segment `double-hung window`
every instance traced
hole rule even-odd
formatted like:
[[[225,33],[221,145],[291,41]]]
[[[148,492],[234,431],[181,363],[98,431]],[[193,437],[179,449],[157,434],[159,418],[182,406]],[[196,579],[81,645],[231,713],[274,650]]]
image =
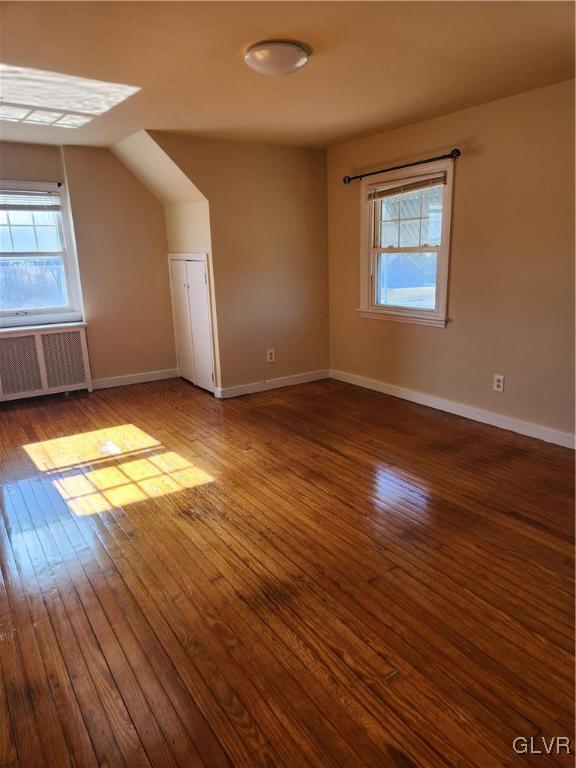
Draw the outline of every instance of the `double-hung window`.
[[[75,321],[82,319],[77,267],[71,232],[67,217],[65,192],[62,184],[0,181],[0,326],[10,326]]]
[[[440,326],[445,326],[449,259],[450,221],[452,190],[452,160],[434,162],[416,167],[365,178],[362,185],[362,287],[360,313],[365,316]]]

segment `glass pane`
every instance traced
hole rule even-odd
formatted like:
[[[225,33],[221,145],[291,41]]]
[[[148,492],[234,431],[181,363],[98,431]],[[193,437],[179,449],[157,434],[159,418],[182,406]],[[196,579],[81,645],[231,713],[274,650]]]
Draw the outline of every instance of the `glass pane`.
[[[381,201],[381,220],[391,220],[399,218],[399,197],[389,197],[385,198]]]
[[[442,218],[443,202],[443,187],[433,187],[423,191],[422,196],[422,213],[423,217],[427,217],[422,222],[422,227],[420,245],[440,245],[441,241]]]
[[[376,305],[387,306],[434,310],[436,302],[436,283],[437,257],[435,252],[417,252],[413,253],[382,253],[377,255],[376,282]]]
[[[381,238],[380,247],[398,247],[399,227],[399,221],[392,221],[390,222],[381,222]]]
[[[28,227],[21,226],[13,227],[11,229],[14,246],[14,251],[19,252],[33,252],[38,251],[34,234],[34,229],[32,226]]]
[[[12,243],[8,226],[0,226],[0,252],[12,252],[13,250]]]
[[[443,187],[431,187],[422,191],[422,216],[430,216],[432,213],[441,215],[442,211],[443,193]]]
[[[0,260],[0,311],[64,307],[68,305],[67,291],[64,267],[61,257],[22,258],[14,257],[5,257]]]
[[[42,211],[40,212],[34,212],[33,215],[35,225],[57,225],[58,221],[58,213],[54,212],[46,211]]]
[[[32,225],[33,222],[32,213],[25,211],[10,211],[8,212],[10,223],[13,225]]]
[[[6,225],[8,222],[7,212],[5,211],[0,211],[0,225]]]
[[[428,218],[422,220],[422,225],[420,245],[441,245],[441,235],[442,219],[441,215],[434,214]]]
[[[400,221],[400,247],[418,247],[420,243],[419,241],[420,233],[420,220],[418,219],[414,221]]]
[[[407,192],[402,195],[400,201],[400,218],[413,218],[420,217],[421,213],[421,191],[417,191],[415,192]]]
[[[57,252],[62,251],[62,246],[60,240],[60,234],[57,226],[40,226],[36,228],[36,234],[38,245],[38,250],[46,252]]]

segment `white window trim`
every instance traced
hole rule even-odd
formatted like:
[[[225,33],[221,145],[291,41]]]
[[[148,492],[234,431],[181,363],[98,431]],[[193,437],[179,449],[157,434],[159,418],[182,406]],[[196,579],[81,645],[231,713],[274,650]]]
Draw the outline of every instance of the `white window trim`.
[[[9,255],[24,257],[30,257],[62,255],[69,296],[69,303],[66,307],[23,310],[16,311],[12,310],[0,311],[0,328],[15,328],[23,326],[51,324],[56,323],[78,322],[83,320],[83,313],[82,298],[79,281],[79,275],[70,207],[65,184],[61,182],[40,182],[5,180],[0,180],[0,188],[6,190],[15,189],[19,190],[26,189],[33,191],[59,191],[61,206],[62,236],[65,250],[56,254],[42,252],[26,253],[20,252]]]
[[[387,172],[364,178],[361,183],[361,247],[360,270],[360,305],[358,311],[361,317],[402,322],[421,324],[439,327],[445,327],[447,319],[447,298],[449,267],[453,173],[453,160],[446,159],[396,171]],[[374,206],[368,200],[368,188],[375,184],[385,184],[417,178],[439,171],[446,171],[446,181],[443,194],[443,212],[441,238],[441,245],[437,251],[436,309],[432,310],[395,307],[384,307],[375,303],[374,267],[373,228],[373,214]]]

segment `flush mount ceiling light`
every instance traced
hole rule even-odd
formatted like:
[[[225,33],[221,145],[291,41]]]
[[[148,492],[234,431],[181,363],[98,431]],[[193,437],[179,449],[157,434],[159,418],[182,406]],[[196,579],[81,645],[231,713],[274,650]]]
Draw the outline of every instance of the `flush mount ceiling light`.
[[[286,40],[263,40],[249,46],[244,55],[244,61],[250,68],[263,75],[286,75],[296,72],[306,64],[312,51],[310,47],[298,41]]]

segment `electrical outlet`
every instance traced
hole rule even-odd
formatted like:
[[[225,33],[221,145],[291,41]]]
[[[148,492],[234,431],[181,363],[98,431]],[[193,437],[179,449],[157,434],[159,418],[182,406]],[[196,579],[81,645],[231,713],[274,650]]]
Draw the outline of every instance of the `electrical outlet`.
[[[269,363],[275,362],[275,350],[273,349],[267,349],[266,352],[266,362]]]
[[[504,392],[505,376],[500,374],[495,374],[493,378],[493,390],[500,393]]]

